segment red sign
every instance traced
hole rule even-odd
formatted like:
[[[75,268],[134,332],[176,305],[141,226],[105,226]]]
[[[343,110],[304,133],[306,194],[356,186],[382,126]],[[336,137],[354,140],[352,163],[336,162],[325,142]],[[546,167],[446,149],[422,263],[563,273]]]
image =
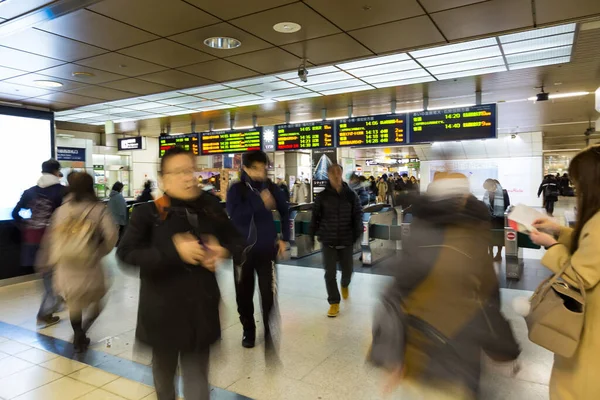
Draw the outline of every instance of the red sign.
[[[507,232],[506,235],[507,240],[512,241],[516,240],[517,236],[515,232]]]

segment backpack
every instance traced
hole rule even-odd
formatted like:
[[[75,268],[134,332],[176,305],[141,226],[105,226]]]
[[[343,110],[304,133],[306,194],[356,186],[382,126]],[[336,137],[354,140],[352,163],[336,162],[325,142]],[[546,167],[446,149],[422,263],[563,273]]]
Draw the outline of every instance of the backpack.
[[[559,192],[556,184],[554,183],[548,183],[545,188],[544,191],[544,196],[547,197],[557,197],[559,196]]]
[[[58,263],[69,263],[83,265],[90,262],[94,257],[99,243],[98,236],[98,222],[88,217],[95,208],[95,203],[82,213],[78,214],[70,214],[54,227],[52,233],[52,242],[50,258],[51,265],[55,265]]]

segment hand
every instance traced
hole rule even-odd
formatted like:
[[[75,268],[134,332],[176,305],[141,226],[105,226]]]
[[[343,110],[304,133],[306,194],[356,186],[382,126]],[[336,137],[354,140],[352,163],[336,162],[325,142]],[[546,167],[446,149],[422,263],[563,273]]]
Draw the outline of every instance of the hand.
[[[260,192],[260,196],[265,206],[268,210],[272,210],[276,208],[276,204],[275,200],[272,195],[268,189],[264,189],[264,190]]]
[[[204,246],[206,250],[206,254],[205,258],[201,262],[202,266],[207,269],[214,273],[218,264],[221,260],[227,258],[229,254],[228,250],[222,247],[219,242],[214,236],[210,235],[203,235],[202,239]]]
[[[532,241],[536,244],[547,248],[557,243],[558,243],[554,237],[546,233],[541,232],[536,230],[530,232],[530,237]]]
[[[560,232],[561,226],[554,221],[548,218],[539,218],[533,222],[533,227],[540,231],[545,232],[552,235],[558,235]]]
[[[405,372],[403,367],[399,366],[392,370],[393,371],[388,371],[386,375],[387,375],[384,381],[383,390],[383,395],[388,395],[392,393],[400,384],[404,378]]]
[[[279,240],[278,243],[278,248],[277,257],[282,257],[284,256],[286,252],[288,247],[288,243],[282,240]]]
[[[197,237],[190,233],[180,233],[173,235],[172,239],[176,249],[181,259],[186,263],[192,265],[199,265],[202,260],[205,256],[205,250],[199,243]]]

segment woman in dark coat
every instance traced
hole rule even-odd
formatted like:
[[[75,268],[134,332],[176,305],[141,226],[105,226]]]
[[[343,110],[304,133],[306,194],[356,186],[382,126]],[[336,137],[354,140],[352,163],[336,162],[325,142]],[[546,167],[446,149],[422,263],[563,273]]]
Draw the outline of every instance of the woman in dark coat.
[[[135,200],[138,202],[146,202],[154,200],[153,196],[152,195],[152,182],[147,180],[144,184],[144,188],[142,192],[139,197]]]
[[[214,272],[218,261],[230,253],[239,264],[246,242],[237,232],[216,197],[200,190],[194,177],[195,160],[192,154],[179,148],[175,148],[166,152],[161,161],[161,172],[166,195],[155,202],[141,205],[134,210],[127,230],[118,248],[117,255],[126,264],[139,267],[141,282],[136,337],[143,343],[151,347],[153,354],[153,374],[158,400],[171,400],[175,398],[174,380],[178,363],[180,363],[183,377],[185,399],[209,400],[208,372],[209,346],[220,338],[221,331],[219,315],[220,292]]]

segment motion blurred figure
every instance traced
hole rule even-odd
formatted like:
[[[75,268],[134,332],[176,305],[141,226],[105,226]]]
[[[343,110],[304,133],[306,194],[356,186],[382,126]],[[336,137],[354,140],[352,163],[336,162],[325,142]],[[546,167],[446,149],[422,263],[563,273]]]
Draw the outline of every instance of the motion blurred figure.
[[[281,190],[284,194],[286,201],[290,201],[290,191],[288,186],[287,183],[283,177],[278,177],[277,180],[277,185]]]
[[[325,279],[330,307],[327,316],[336,317],[339,313],[341,297],[337,285],[337,265],[339,261],[342,272],[341,286],[343,299],[347,299],[353,271],[353,246],[362,234],[362,210],[358,197],[342,179],[342,166],[333,163],[328,169],[329,180],[324,190],[317,195],[314,203],[309,235],[313,241],[316,235],[323,245],[322,251],[323,263],[325,270]]]
[[[505,225],[504,216],[506,210],[509,204],[506,203],[508,195],[497,180],[487,178],[483,185],[483,187],[486,191],[483,198],[483,201],[488,208],[489,215],[491,215],[492,229],[503,230]],[[502,252],[503,246],[499,244],[497,253],[494,257],[493,250],[493,246],[490,247],[489,252],[494,261],[502,261]]]
[[[53,213],[62,203],[66,190],[60,183],[61,171],[61,166],[58,161],[51,159],[42,163],[42,174],[36,185],[24,191],[19,201],[13,210],[12,215],[13,219],[21,231],[23,240],[21,255],[21,263],[23,267],[33,268],[36,264],[37,253]],[[37,316],[38,327],[43,328],[59,323],[60,317],[52,315],[60,308],[61,299],[54,294],[52,281],[53,271],[46,265],[39,265],[42,275],[45,292]],[[24,219],[20,214],[22,210],[30,210],[32,216],[28,219]]]
[[[297,204],[304,203],[308,202],[309,192],[306,184],[303,183],[301,179],[297,179],[293,187],[293,190],[291,202]]]
[[[377,203],[385,203],[386,201],[388,189],[387,175],[383,174],[378,180],[376,188],[378,189],[376,191],[377,195]]]
[[[388,371],[387,389],[391,390],[401,383],[408,394],[407,399],[477,399],[479,390],[481,351],[497,361],[514,361],[521,353],[508,323],[501,313],[498,282],[491,260],[486,254],[490,233],[489,213],[484,205],[470,194],[468,179],[462,174],[444,173],[437,174],[426,195],[413,205],[414,217],[401,260],[394,283],[385,291],[380,308],[376,311],[370,360]]]
[[[144,183],[144,187],[142,193],[137,197],[136,201],[139,202],[146,202],[153,201],[154,199],[152,195],[152,181],[148,180]]]
[[[122,194],[124,186],[122,183],[117,181],[113,185],[109,197],[108,205],[107,206],[112,216],[118,227],[119,233],[119,242],[122,237],[125,227],[127,224],[127,204]]]
[[[543,199],[544,207],[548,215],[552,217],[553,216],[554,208],[556,201],[558,201],[559,193],[560,195],[557,179],[552,175],[547,175],[542,182],[538,190],[538,199],[542,193],[543,195]]]
[[[73,346],[77,352],[85,351],[90,342],[85,333],[101,313],[101,301],[107,291],[102,262],[102,258],[111,252],[118,240],[118,231],[114,221],[105,206],[98,202],[94,188],[94,180],[88,173],[80,172],[70,178],[69,194],[65,198],[62,206],[57,209],[52,218],[43,242],[40,253],[41,265],[50,265],[54,270],[54,286],[56,293],[64,299],[69,310],[71,324],[74,332]],[[91,316],[84,324],[82,320],[84,311],[91,307]]]
[[[218,198],[200,189],[194,176],[196,163],[193,154],[175,146],[167,151],[161,160],[161,171],[162,185],[165,195],[154,202],[141,205],[136,207],[117,251],[117,256],[125,263],[139,268],[141,282],[136,335],[137,339],[151,347],[153,356],[152,369],[158,400],[172,400],[176,398],[174,383],[178,364],[181,368],[184,398],[196,400],[209,400],[210,388],[208,383],[209,363],[209,347],[220,338],[221,332],[219,313],[220,294],[215,273],[219,261],[232,254],[235,262],[240,262],[245,240],[239,236],[220,203]]]

